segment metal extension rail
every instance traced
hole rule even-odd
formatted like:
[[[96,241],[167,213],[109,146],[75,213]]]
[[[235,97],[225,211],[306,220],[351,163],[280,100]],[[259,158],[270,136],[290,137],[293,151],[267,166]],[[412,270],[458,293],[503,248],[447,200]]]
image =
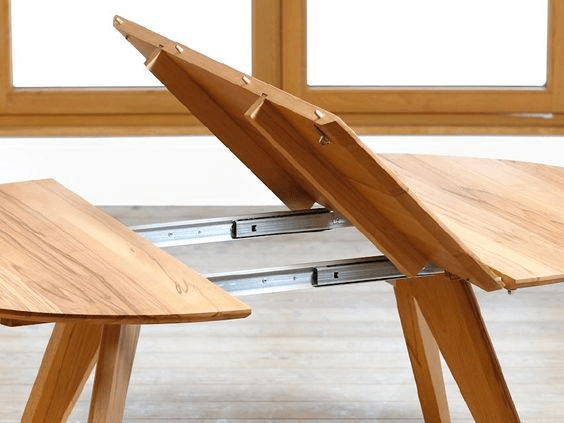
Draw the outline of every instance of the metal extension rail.
[[[226,218],[217,218],[134,226],[131,229],[161,247],[166,247],[243,239],[257,237],[311,232],[329,230],[351,226],[347,221],[333,212],[324,208],[315,208],[310,210],[266,213]],[[249,294],[353,283],[379,281],[389,281],[406,277],[384,255],[342,260],[320,262],[264,269],[257,269],[227,273],[206,275],[207,278],[230,293],[239,294]],[[430,263],[419,275],[429,275],[443,271]]]

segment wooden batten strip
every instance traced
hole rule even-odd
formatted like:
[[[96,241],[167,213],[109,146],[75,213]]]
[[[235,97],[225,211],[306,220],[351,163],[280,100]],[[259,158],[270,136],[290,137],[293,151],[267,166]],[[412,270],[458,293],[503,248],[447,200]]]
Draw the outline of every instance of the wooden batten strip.
[[[414,196],[409,187],[399,180],[397,176],[392,170],[379,156],[374,154],[360,142],[352,131],[337,120],[320,125],[323,132],[338,143],[354,157],[357,166],[362,166],[371,172],[371,178],[370,185],[376,190],[396,198],[398,203],[397,207],[404,211],[404,217],[399,217],[399,210],[389,216],[397,231],[409,231],[409,227],[415,224],[423,228],[422,239],[418,239],[414,231],[408,235],[416,247],[425,252],[427,259],[439,264],[447,270],[469,279],[485,290],[495,290],[501,288],[501,283],[496,281],[496,277],[491,270],[482,264],[471,250],[467,247],[433,215],[423,203]],[[384,208],[384,203],[379,206]]]
[[[400,270],[409,275],[415,275],[427,262],[418,250],[408,239],[394,229],[394,225],[372,205],[368,203],[364,196],[354,190],[353,185],[347,183],[341,179],[342,175],[319,157],[307,147],[308,142],[303,140],[303,137],[297,129],[292,126],[269,100],[263,97],[256,102],[249,110],[246,115],[249,121],[253,123],[267,141],[289,160],[296,169],[310,181],[325,199],[330,207],[337,210],[360,230],[388,256]],[[339,197],[335,196],[334,192],[339,192]]]

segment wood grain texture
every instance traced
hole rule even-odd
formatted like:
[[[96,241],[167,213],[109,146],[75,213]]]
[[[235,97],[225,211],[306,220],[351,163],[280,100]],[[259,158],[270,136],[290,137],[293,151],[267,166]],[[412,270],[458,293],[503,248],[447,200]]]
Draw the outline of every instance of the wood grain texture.
[[[444,226],[450,229],[480,260],[501,276],[505,287],[509,289],[545,284],[564,280],[564,168],[536,164],[497,160],[450,157],[399,155],[384,155],[383,158],[400,178]]]
[[[304,142],[302,133],[284,117],[280,111],[269,101],[262,96],[257,103],[247,113],[248,120],[254,123],[268,141],[291,161],[296,171],[305,176],[308,180],[313,181],[318,193],[316,197],[320,202],[322,197],[324,203],[341,212],[347,219],[358,227],[365,223],[365,233],[387,256],[396,257],[401,270],[409,274],[417,273],[421,267],[425,265],[426,261],[407,237],[394,231],[392,224],[387,217],[371,204],[362,193],[347,185],[348,179],[341,174],[337,168],[329,168],[328,163],[321,158],[321,154]],[[368,227],[366,225],[374,222],[379,222]]]
[[[564,2],[561,0],[551,0],[549,3],[549,22],[548,45],[548,52],[547,87],[552,92],[553,100],[553,112],[560,113],[564,112],[564,72],[561,71],[564,67],[564,49],[560,46],[564,45]]]
[[[499,289],[500,285],[491,271],[476,260],[471,251],[462,247],[448,230],[437,223],[422,205],[409,195],[409,188],[390,174],[385,164],[360,141],[354,132],[336,116],[255,78],[249,78],[235,70],[120,17],[114,24],[139,51],[148,57],[147,66],[186,106],[232,149],[236,146],[236,154],[283,201],[291,208],[304,199],[303,190],[312,199],[339,212],[353,223],[406,274],[415,275],[429,260],[489,290]],[[293,178],[292,186],[297,186],[300,190],[280,190],[280,181],[289,181],[287,174]],[[265,166],[265,155],[278,166]],[[329,142],[321,146],[320,136],[326,137]]]
[[[111,135],[115,136],[136,135],[168,135],[203,134],[207,135],[211,132],[192,115],[166,114],[146,114],[86,115],[67,114],[47,115],[34,114],[30,115],[6,115],[0,116],[0,136],[88,136]]]
[[[7,96],[12,87],[11,80],[11,74],[12,70],[11,63],[10,21],[10,5],[9,0],[0,0],[0,113],[4,113],[7,105]]]
[[[407,348],[417,387],[419,399],[426,422],[451,423],[438,346],[419,308],[415,299],[411,294],[408,286],[400,283],[395,285],[394,289],[399,313]]]
[[[368,283],[244,297],[255,311],[250,319],[189,325],[149,325],[144,327],[135,359],[135,366],[129,389],[124,422],[137,423],[162,422],[214,422],[218,421],[249,422],[384,423],[414,423],[423,421],[392,289],[388,284]],[[476,290],[478,301],[521,418],[524,422],[551,423],[564,421],[564,338],[562,334],[564,298],[564,284],[554,284],[516,292],[513,296],[501,291],[493,293]],[[186,246],[173,252],[202,272],[213,271],[220,256],[222,268],[253,267],[258,255],[262,265],[293,262],[300,257],[316,260],[336,254],[356,255],[358,243],[366,244],[353,228],[286,239],[264,238],[257,247],[253,241],[250,249],[238,243],[232,247],[241,254],[229,254],[224,245]],[[19,420],[50,331],[50,325],[15,329],[0,326],[0,396],[2,403],[0,423],[12,423]],[[106,209],[129,225],[215,216],[230,216],[268,210],[255,208],[157,207],[111,207]],[[444,374],[452,421],[458,423],[474,422],[449,371]],[[88,383],[69,421],[87,422],[90,385]]]
[[[129,389],[124,423],[234,421],[344,423],[419,423],[423,420],[392,288],[387,284],[367,283],[244,297],[255,311],[250,319],[189,325],[146,325],[142,330]],[[523,422],[551,423],[564,421],[564,349],[562,301],[564,283],[517,291],[513,296],[501,291],[493,293],[475,290],[489,332]],[[358,246],[367,244],[353,228],[281,239],[264,237],[257,246],[254,242],[232,245],[240,254],[229,254],[224,245],[184,246],[173,253],[202,272],[215,271],[220,256],[222,268],[253,267],[255,258],[260,255],[260,266],[294,262],[298,259],[316,260],[340,254],[353,256],[359,252]],[[9,423],[19,421],[52,325],[16,328],[0,327],[0,397],[1,401],[0,422]],[[128,224],[138,224],[218,216],[229,216],[267,211],[263,208],[171,207],[110,207],[104,209]],[[474,421],[449,371],[443,368],[452,421],[458,423],[470,423]],[[87,384],[69,421],[86,422],[88,417],[91,383]]]
[[[444,275],[404,280],[396,282],[398,289],[407,291],[416,301],[462,394],[476,422],[481,423],[497,422],[516,423],[520,421],[504,378],[500,365],[481,316],[480,310],[470,284],[464,281],[449,278]]]
[[[564,114],[553,114],[549,115],[520,113],[512,114],[492,114],[480,113],[472,114],[464,113],[458,114],[442,113],[428,114],[384,113],[371,114],[353,113],[339,113],[340,117],[359,134],[410,134],[414,135],[427,134],[456,134],[460,135],[477,134],[558,134],[564,132]]]
[[[105,325],[103,331],[92,396],[89,418],[89,423],[108,423],[121,422],[124,414],[127,392],[140,330],[140,326],[122,325]]]
[[[138,114],[133,113],[81,115],[67,114],[30,114],[0,115],[0,136],[98,136],[102,135],[121,136],[162,135],[184,135],[209,134],[210,130],[191,114],[168,114],[160,113]],[[544,117],[531,115],[463,114],[349,114],[339,114],[345,122],[359,134],[408,134],[412,135],[433,134],[451,134],[456,135],[489,134],[505,135],[509,134],[552,135],[564,135],[564,114],[555,114],[550,120]]]
[[[252,44],[253,75],[275,86],[281,87],[281,39],[282,35],[281,20],[281,14],[282,0],[253,0],[252,5]]]
[[[33,325],[44,323],[46,323],[47,322],[29,321],[21,320],[9,319],[1,318],[0,321],[0,325],[1,325],[9,327],[15,327]]]
[[[534,88],[510,88],[496,87],[489,89],[460,89],[448,90],[428,88],[424,90],[420,89],[404,89],[400,90],[375,88],[368,90],[350,88],[346,89],[305,86],[299,97],[338,113],[372,113],[376,115],[380,113],[479,113],[499,114],[528,113],[551,113],[553,97],[551,92],[542,87]]]
[[[38,115],[42,116],[59,115],[89,116],[93,117],[97,115],[107,116],[110,121],[122,114],[129,115],[160,114],[164,116],[169,115],[180,115],[186,118],[189,117],[189,112],[168,92],[160,88],[145,88],[136,90],[129,90],[101,89],[97,90],[81,89],[59,90],[23,89],[15,90],[11,93],[8,110],[9,115]]]
[[[57,323],[54,328],[22,418],[22,423],[42,423],[65,422],[69,416],[97,360],[102,330],[102,325],[77,323]]]
[[[282,84],[281,88],[290,93],[299,97],[302,97],[307,87],[307,56],[305,47],[307,34],[307,6],[306,1],[299,0],[282,2],[281,16],[282,38],[282,61],[281,78]]]
[[[126,227],[52,180],[41,180],[0,186],[0,283],[2,290],[0,297],[0,316],[6,319],[40,321],[66,321],[76,319],[96,320],[100,322],[117,322],[154,323],[216,320],[245,317],[250,314],[250,309],[180,262],[131,231]]]

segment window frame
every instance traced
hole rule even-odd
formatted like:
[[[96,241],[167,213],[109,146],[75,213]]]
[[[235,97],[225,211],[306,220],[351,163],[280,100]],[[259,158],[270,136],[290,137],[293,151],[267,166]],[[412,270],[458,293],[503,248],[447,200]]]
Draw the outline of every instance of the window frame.
[[[339,115],[361,134],[564,134],[564,0],[549,0],[548,73],[546,86],[537,88],[404,88],[307,87],[306,24],[307,0],[252,0],[252,36],[253,72],[255,76]],[[161,88],[63,88],[13,88],[11,77],[10,0],[0,0],[0,136],[95,136],[172,135],[205,134],[210,132],[168,92]]]
[[[10,0],[0,0],[0,135],[8,136],[109,135],[162,135],[209,134],[209,130],[190,114],[178,100],[164,88],[13,88],[12,79],[10,29]],[[280,5],[279,0],[253,0],[253,73],[262,75],[265,79],[275,83],[273,68],[275,63],[262,59],[263,53],[269,50],[275,38],[279,38],[279,25],[273,28],[265,26],[272,15],[279,15]]]
[[[283,3],[282,18],[283,71],[282,88],[303,99],[336,113],[360,132],[374,134],[396,133],[400,134],[425,133],[467,133],[471,134],[488,133],[559,134],[564,133],[564,27],[564,0],[549,0],[547,84],[543,87],[506,88],[502,87],[475,88],[423,87],[419,88],[377,87],[313,87],[307,85],[307,0],[292,0]]]

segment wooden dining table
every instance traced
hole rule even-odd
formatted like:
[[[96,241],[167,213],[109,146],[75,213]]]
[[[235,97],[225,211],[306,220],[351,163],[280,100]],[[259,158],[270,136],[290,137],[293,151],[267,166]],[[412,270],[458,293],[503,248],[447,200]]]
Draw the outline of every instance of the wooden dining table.
[[[123,415],[127,390],[141,324],[185,323],[242,318],[250,314],[249,307],[91,204],[53,180],[39,180],[0,185],[0,324],[15,326],[54,322],[54,327],[21,421],[52,423],[66,421],[95,365],[96,371],[88,422],[120,422]]]
[[[473,287],[489,291],[527,288],[564,281],[564,169],[545,165],[489,159],[398,154],[378,154],[365,146],[353,130],[335,114],[300,99],[280,89],[216,61],[180,43],[163,36],[116,15],[114,25],[145,58],[145,66],[290,209],[297,210],[320,204],[344,217],[369,239],[407,277],[394,283],[398,309],[425,419],[429,422],[450,422],[439,356],[443,356],[475,420],[481,422],[518,422],[519,418],[474,296]],[[430,263],[444,270],[438,275],[417,276]]]
[[[474,289],[511,291],[564,281],[564,169],[552,166],[492,159],[377,153],[366,147],[352,129],[335,114],[216,61],[117,15],[113,24],[145,58],[146,67],[291,210],[307,210],[317,203],[339,214],[358,229],[406,276],[393,282],[397,305],[425,422],[450,422],[440,358],[444,358],[476,422],[516,422],[520,421],[474,294]],[[90,417],[91,422],[117,422],[121,419],[140,324],[205,321],[246,317],[250,308],[51,179],[0,185],[0,323],[13,326],[45,322],[56,323],[22,420],[28,422],[58,422],[66,419],[87,377],[97,363]],[[431,264],[440,272],[421,276],[420,271]]]

